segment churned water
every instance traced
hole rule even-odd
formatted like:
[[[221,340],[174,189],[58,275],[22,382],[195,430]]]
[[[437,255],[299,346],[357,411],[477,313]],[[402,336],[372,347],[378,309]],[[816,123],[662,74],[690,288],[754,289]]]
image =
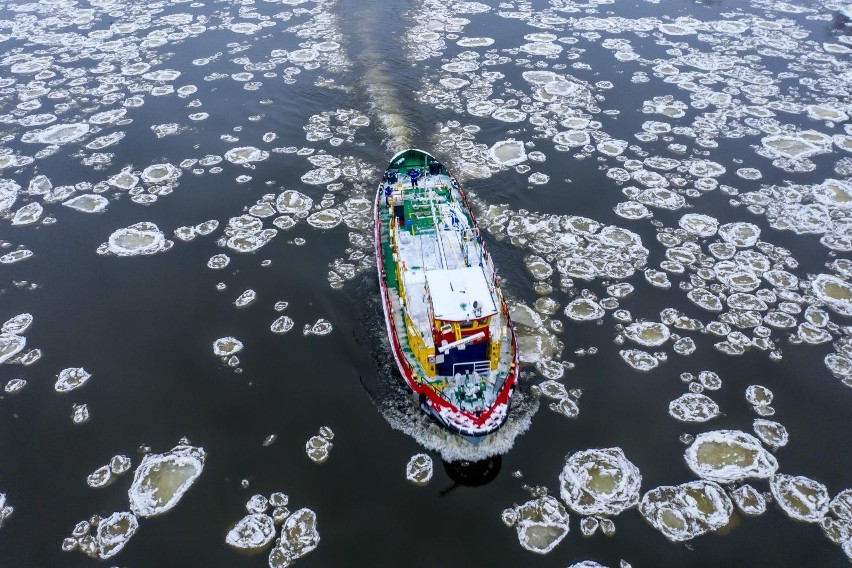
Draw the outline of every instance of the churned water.
[[[269,0],[146,2],[48,0],[30,3],[0,2],[0,524],[2,566],[607,566],[848,566],[852,555],[852,255],[852,6],[845,2],[545,0],[482,2],[448,0]],[[373,254],[371,206],[376,185],[390,156],[409,145],[432,152],[466,187],[510,302],[524,366],[507,426],[477,445],[443,431],[423,417],[397,375],[384,330]]]

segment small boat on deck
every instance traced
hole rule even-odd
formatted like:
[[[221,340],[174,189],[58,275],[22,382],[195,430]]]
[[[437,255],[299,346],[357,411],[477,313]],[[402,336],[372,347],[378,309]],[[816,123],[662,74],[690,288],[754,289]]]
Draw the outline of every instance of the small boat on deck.
[[[463,190],[443,165],[428,153],[417,149],[406,149],[392,158],[377,189],[374,210],[377,265],[387,332],[399,371],[425,412],[451,431],[469,438],[480,438],[497,430],[506,421],[519,370],[517,345],[513,328],[491,257],[485,247]]]

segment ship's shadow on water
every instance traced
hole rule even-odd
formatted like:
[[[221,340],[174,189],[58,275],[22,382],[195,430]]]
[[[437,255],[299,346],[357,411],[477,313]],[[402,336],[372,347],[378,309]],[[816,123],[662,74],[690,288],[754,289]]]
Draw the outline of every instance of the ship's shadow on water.
[[[493,472],[493,476],[483,483],[491,481],[499,472],[499,457],[510,451],[516,438],[527,431],[539,406],[538,399],[530,394],[528,381],[520,380],[513,397],[509,415],[504,425],[497,431],[481,438],[474,443],[449,431],[435,422],[422,411],[413,393],[404,382],[395,363],[387,335],[376,274],[371,271],[358,277],[343,289],[350,297],[353,308],[353,320],[361,323],[353,328],[354,339],[370,357],[371,365],[365,363],[361,370],[360,382],[377,409],[391,427],[408,435],[426,449],[439,453],[451,478],[463,485],[481,485],[482,483],[462,482],[463,478],[473,481],[476,468],[463,466],[497,459],[496,472],[494,467],[482,467],[483,473]],[[451,469],[460,473],[456,478],[450,473]]]

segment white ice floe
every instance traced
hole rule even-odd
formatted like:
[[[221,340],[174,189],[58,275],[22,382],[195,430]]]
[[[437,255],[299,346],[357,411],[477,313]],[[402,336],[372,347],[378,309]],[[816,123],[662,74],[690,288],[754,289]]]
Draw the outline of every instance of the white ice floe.
[[[589,298],[577,298],[569,303],[565,308],[564,312],[566,316],[575,321],[591,321],[600,319],[605,315],[605,310],[595,301]]]
[[[140,222],[118,230],[110,235],[108,242],[100,246],[97,252],[109,253],[123,257],[155,254],[169,250],[173,245],[172,241],[165,239],[164,235],[154,223],[148,222]]]
[[[35,130],[27,132],[21,137],[21,141],[27,143],[38,143],[56,145],[62,145],[79,140],[89,132],[90,128],[89,124],[85,123],[70,123],[68,124],[55,124],[47,127],[41,130]]]
[[[713,217],[701,214],[694,214],[690,213],[682,216],[679,221],[679,226],[690,233],[700,237],[711,237],[716,234],[719,224],[717,219]]]
[[[413,456],[408,462],[406,468],[406,479],[416,485],[421,486],[427,485],[431,480],[433,476],[433,460],[428,454],[420,453]]]
[[[0,326],[0,333],[18,335],[25,333],[29,328],[34,320],[32,314],[28,313],[21,313],[9,319]]]
[[[764,496],[749,484],[744,484],[731,491],[730,495],[733,501],[744,514],[751,516],[756,516],[764,513],[767,505]]]
[[[86,481],[87,485],[92,488],[101,488],[109,485],[115,480],[110,469],[109,464],[98,468],[86,477]]]
[[[774,395],[770,389],[761,385],[749,385],[745,392],[745,397],[748,402],[754,406],[757,407],[767,406],[771,404]]]
[[[739,222],[721,225],[717,231],[723,240],[739,248],[747,248],[755,245],[761,233],[760,228],[751,223]]]
[[[37,202],[32,202],[23,206],[16,211],[13,216],[11,222],[12,225],[17,226],[28,225],[36,223],[40,218],[43,212],[43,206]]]
[[[8,394],[16,394],[22,390],[27,385],[27,381],[22,378],[14,378],[9,380],[4,387],[4,391]]]
[[[636,349],[619,350],[620,356],[634,369],[645,372],[652,370],[658,366],[660,362],[658,358],[644,351]]]
[[[550,552],[567,536],[570,527],[568,513],[560,502],[551,496],[545,496],[527,502],[513,509],[511,513],[503,512],[504,522],[510,522],[516,529],[520,545],[527,550],[540,554],[546,554]]]
[[[323,318],[319,318],[313,325],[306,324],[303,330],[303,335],[312,335],[323,336],[329,334],[333,329],[332,324],[327,320]]]
[[[825,304],[831,310],[845,316],[852,316],[852,285],[845,280],[829,274],[818,274],[811,283],[811,287],[817,298]]]
[[[90,422],[91,416],[87,403],[80,404],[76,403],[72,405],[72,423],[79,425],[80,424],[84,424]]]
[[[330,452],[333,446],[329,439],[321,435],[317,435],[311,437],[306,443],[305,447],[307,456],[315,463],[324,463],[329,458]]]
[[[240,550],[255,553],[263,550],[272,542],[276,534],[276,528],[274,520],[270,515],[256,513],[247,515],[240,520],[230,529],[225,538],[226,544]]]
[[[311,185],[321,185],[328,184],[339,178],[342,173],[341,168],[323,167],[312,170],[303,175],[300,179],[305,183]],[[279,208],[279,212],[284,212]]]
[[[560,475],[560,491],[563,501],[574,511],[582,515],[596,515],[613,516],[636,506],[639,502],[642,477],[637,467],[627,459],[620,447],[579,451],[569,456]]]
[[[88,382],[92,375],[83,368],[67,368],[62,370],[57,376],[57,380],[54,387],[57,393],[62,393],[69,392],[81,387]]]
[[[781,424],[774,421],[763,419],[755,419],[753,423],[753,429],[755,433],[762,442],[774,450],[784,446],[789,442],[789,435],[787,429]]]
[[[104,211],[109,203],[107,198],[103,197],[102,195],[90,194],[86,194],[76,196],[63,202],[63,205],[75,210],[88,213],[98,213]]]
[[[33,251],[23,248],[17,250],[0,256],[0,264],[12,264],[30,258],[34,255]]]
[[[293,190],[285,190],[277,197],[275,205],[279,213],[299,217],[306,217],[313,204],[313,200],[303,193]]]
[[[320,541],[320,535],[317,529],[317,521],[315,512],[306,508],[302,508],[288,516],[282,527],[280,541],[270,552],[269,561],[270,568],[283,568],[288,566],[295,560],[302,557],[316,549]]]
[[[751,478],[765,479],[771,477],[778,470],[778,463],[774,456],[765,449],[757,438],[744,432],[735,430],[718,430],[699,434],[691,445],[687,449],[684,457],[690,469],[701,478],[721,483],[728,483]]]
[[[76,525],[72,534],[64,540],[61,548],[65,551],[79,550],[90,557],[103,560],[108,559],[118,554],[127,544],[138,528],[138,521],[135,515],[129,512],[116,512],[104,519],[94,516],[91,523],[87,521],[82,521]]]
[[[279,317],[271,324],[270,329],[273,333],[280,334],[286,333],[292,329],[294,325],[294,321],[288,316],[284,315]]]
[[[701,480],[691,482],[676,486],[662,486],[648,491],[643,497],[639,506],[640,511],[645,519],[671,541],[678,542],[690,540],[707,532],[721,528],[728,524],[733,510],[733,504],[722,487],[715,483]]]
[[[339,225],[343,220],[343,214],[338,208],[331,208],[323,209],[312,214],[307,218],[306,222],[314,228],[323,229],[330,229]]]
[[[257,294],[255,290],[251,289],[247,289],[238,296],[233,303],[238,308],[244,308],[252,304],[257,298]]]
[[[248,146],[244,147],[239,147],[230,149],[224,154],[224,158],[230,162],[236,164],[247,164],[266,160],[269,156],[269,152],[255,147]]]
[[[4,333],[0,333],[0,364],[1,364],[11,359],[23,350],[26,345],[26,338],[16,334],[2,332]]]
[[[231,336],[220,338],[214,341],[213,348],[214,355],[221,357],[228,357],[236,354],[242,351],[243,347],[243,343],[237,339]]]
[[[8,504],[6,494],[4,493],[0,493],[0,529],[4,525],[5,521],[11,516],[14,511],[14,508]]]
[[[770,490],[776,502],[787,515],[794,519],[807,522],[818,522],[828,513],[830,498],[827,488],[819,482],[803,476],[792,476],[778,473],[770,479]]]
[[[625,328],[624,332],[627,338],[643,346],[660,346],[667,342],[670,337],[670,333],[669,329],[665,324],[657,322],[637,322],[629,325]]]
[[[153,164],[145,168],[142,172],[141,177],[144,182],[148,184],[166,184],[175,182],[183,173],[181,169],[173,164],[169,163]]]
[[[150,517],[162,514],[172,509],[195,482],[203,470],[206,454],[203,448],[187,445],[178,445],[167,453],[145,455],[135,472],[133,481],[128,493],[131,510],[140,517]]]
[[[223,269],[228,266],[230,262],[230,258],[227,254],[221,253],[212,256],[208,261],[207,266],[212,269],[217,270]]]
[[[492,160],[503,166],[513,166],[521,163],[527,160],[527,155],[525,149],[524,142],[512,139],[508,139],[496,143],[490,148],[489,153]]]
[[[719,416],[720,412],[719,406],[710,398],[703,394],[690,392],[682,395],[669,403],[669,415],[682,422],[705,422]]]

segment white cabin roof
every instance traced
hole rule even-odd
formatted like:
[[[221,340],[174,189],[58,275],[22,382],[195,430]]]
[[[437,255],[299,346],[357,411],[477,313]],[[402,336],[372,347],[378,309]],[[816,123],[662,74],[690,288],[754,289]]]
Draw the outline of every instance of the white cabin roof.
[[[426,279],[435,319],[445,321],[464,321],[491,316],[498,312],[484,273],[480,266],[471,266],[452,269],[430,270],[426,272]],[[474,310],[474,301],[478,309]]]

